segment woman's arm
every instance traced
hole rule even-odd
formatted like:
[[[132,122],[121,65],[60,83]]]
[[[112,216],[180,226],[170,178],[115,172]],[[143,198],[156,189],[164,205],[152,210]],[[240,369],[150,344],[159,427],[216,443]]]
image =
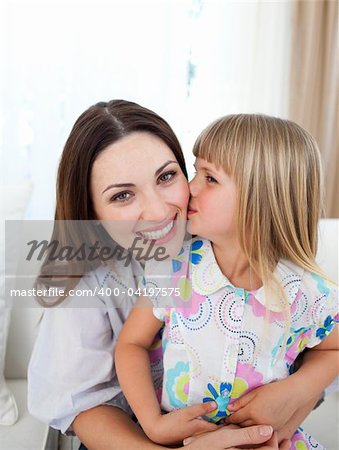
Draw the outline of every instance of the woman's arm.
[[[97,306],[92,308],[73,308],[69,307],[51,308],[45,310],[39,327],[39,331],[30,360],[28,371],[28,406],[30,413],[41,421],[63,432],[67,431],[75,417],[81,412],[109,401],[115,398],[119,398],[118,405],[124,407],[127,401],[120,400],[122,396],[116,377],[114,368],[113,351],[116,339],[106,312],[98,300]],[[122,326],[122,318],[116,314],[116,324]],[[82,283],[79,288],[84,288]]]
[[[156,395],[152,381],[148,351],[155,336],[163,324],[154,317],[150,301],[142,297],[130,314],[119,336],[115,356],[115,363],[120,384],[128,401],[144,431],[153,441],[163,444],[174,444],[195,433],[205,431],[211,431],[216,429],[216,425],[197,419],[197,417],[212,411],[216,408],[215,402],[207,403],[173,411],[163,415]]]
[[[185,446],[184,448],[188,450],[204,450],[208,449],[219,450],[227,449],[234,450],[241,449],[254,450],[254,448],[258,450],[271,450],[275,449],[284,450],[290,450],[290,440],[283,440],[279,445],[277,432],[272,434],[272,428],[265,426],[256,426],[245,428],[233,428],[235,425],[229,425],[227,426],[220,427],[217,431],[206,433],[202,435],[189,438],[184,441]],[[261,439],[260,443],[261,445],[255,445],[255,441],[259,444],[258,437]],[[263,439],[268,439],[263,443]]]
[[[314,406],[324,390],[335,378],[338,374],[338,327],[318,345],[310,349],[306,352],[301,366],[297,372],[282,380],[255,389],[234,402],[228,409],[235,413],[228,418],[228,422],[237,424],[241,426],[246,426],[263,423],[270,423],[276,431],[289,426],[289,422],[299,426]]]
[[[72,425],[73,428],[79,438],[89,450],[155,450],[168,448],[159,445],[149,440],[139,427],[119,408],[108,406],[98,406],[82,413],[77,416]],[[260,427],[256,426],[242,429],[232,429],[225,427],[220,428],[216,431],[208,433],[200,437],[199,436],[189,439],[185,447],[180,446],[179,448],[187,450],[206,450],[207,448],[217,450],[236,449],[246,445],[250,446],[253,445],[258,450],[286,450],[290,447],[286,442],[279,447],[277,441],[277,437],[272,435],[272,429],[269,427]],[[257,448],[257,444],[263,445]]]

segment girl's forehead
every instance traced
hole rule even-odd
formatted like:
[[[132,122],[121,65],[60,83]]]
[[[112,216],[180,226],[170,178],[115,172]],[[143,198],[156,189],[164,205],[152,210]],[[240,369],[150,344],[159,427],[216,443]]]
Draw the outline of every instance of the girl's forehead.
[[[218,170],[221,169],[221,166],[216,164],[215,162],[209,160],[202,157],[196,157],[194,165],[196,167],[210,169]]]

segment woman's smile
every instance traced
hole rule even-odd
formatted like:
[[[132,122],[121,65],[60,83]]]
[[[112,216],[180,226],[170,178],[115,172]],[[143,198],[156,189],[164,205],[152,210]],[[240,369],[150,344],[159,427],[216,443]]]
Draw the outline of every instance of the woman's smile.
[[[147,240],[153,240],[155,241],[162,240],[166,237],[168,237],[168,235],[174,227],[177,214],[176,214],[170,219],[166,220],[159,224],[151,227],[140,230],[137,231],[136,234]]]

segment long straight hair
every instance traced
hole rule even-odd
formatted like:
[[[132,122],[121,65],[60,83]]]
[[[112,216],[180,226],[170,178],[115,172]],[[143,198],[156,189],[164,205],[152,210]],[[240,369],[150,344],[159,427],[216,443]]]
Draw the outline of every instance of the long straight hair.
[[[280,258],[286,258],[301,267],[312,272],[325,276],[316,263],[318,222],[322,211],[321,163],[319,149],[314,139],[309,133],[294,122],[259,114],[240,114],[225,116],[215,121],[202,132],[195,143],[193,152],[196,157],[201,157],[221,168],[234,179],[238,192],[236,217],[239,243],[252,269],[262,281],[264,286],[269,288],[271,293],[279,289],[286,313],[289,314],[289,305],[280,285],[273,275],[274,269]],[[266,295],[267,302],[270,296]]]

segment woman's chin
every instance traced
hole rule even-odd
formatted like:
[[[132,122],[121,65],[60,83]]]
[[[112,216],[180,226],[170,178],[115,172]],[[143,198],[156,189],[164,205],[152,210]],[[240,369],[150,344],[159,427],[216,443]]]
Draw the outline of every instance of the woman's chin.
[[[178,219],[180,220],[176,220],[175,227],[175,232],[171,238],[171,239],[161,245],[166,249],[166,254],[169,258],[173,258],[177,256],[180,252],[181,248],[182,248],[186,233],[187,221],[182,219]]]

